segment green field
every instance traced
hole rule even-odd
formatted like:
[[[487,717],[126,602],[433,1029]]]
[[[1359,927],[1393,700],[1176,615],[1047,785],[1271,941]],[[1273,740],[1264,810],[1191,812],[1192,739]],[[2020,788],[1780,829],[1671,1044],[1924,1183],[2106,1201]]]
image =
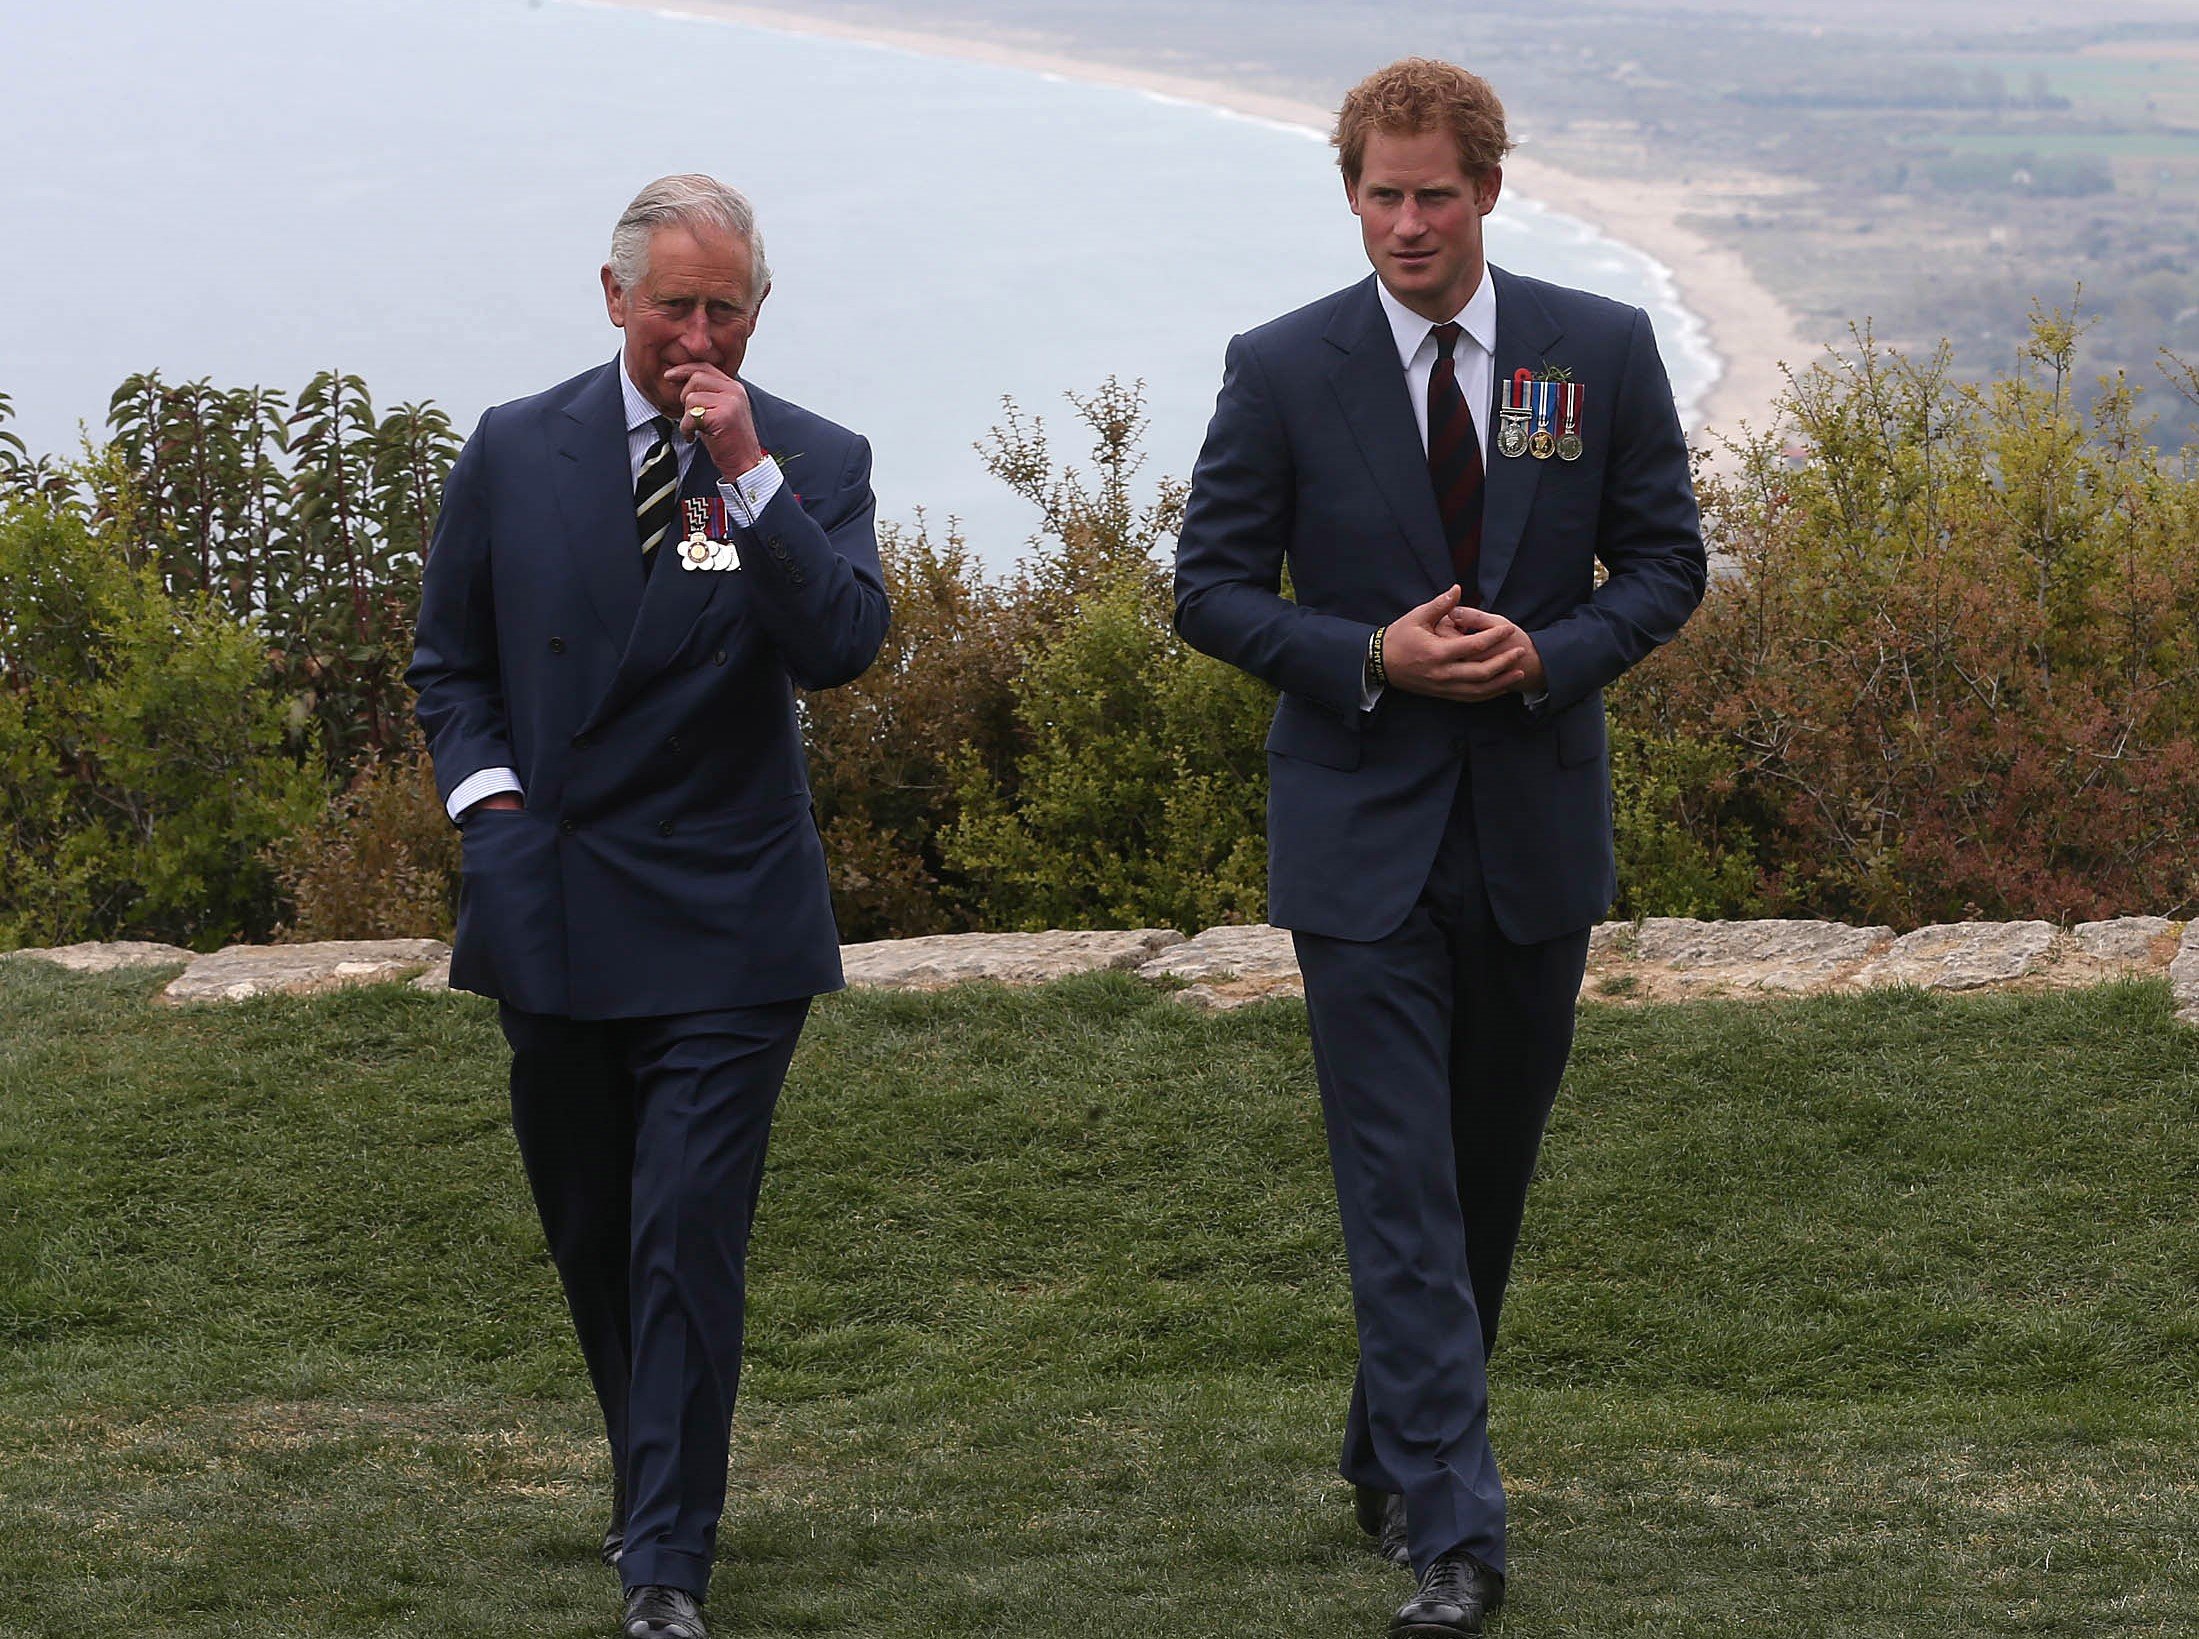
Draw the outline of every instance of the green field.
[[[2184,97],[2199,92],[2199,62],[2188,55],[2133,56],[2091,52],[2062,54],[2025,54],[1965,53],[1942,58],[1945,68],[1958,75],[1999,74],[2012,95],[2026,95],[2034,75],[2042,77],[2049,92],[2080,104],[2102,105],[2129,114],[2132,103],[2150,96]]]
[[[2190,1635],[2199,1606],[2199,1035],[2173,1025],[2161,985],[2049,996],[1591,1008],[1546,1156],[1496,1370],[1498,1438],[1514,1496],[1514,1597],[1494,1631],[1519,1636]],[[1332,1461],[1352,1343],[1300,1008],[1201,1016],[1117,977],[1026,991],[831,998],[816,1013],[782,1108],[756,1251],[752,1348],[712,1617],[719,1635],[1376,1635],[1405,1581],[1359,1548]],[[179,1014],[149,1005],[155,978],[88,979],[13,963],[0,969],[0,1632],[13,1636],[608,1635],[616,1596],[591,1552],[606,1484],[590,1404],[525,1198],[502,1106],[500,1044],[487,1006],[390,988]]]

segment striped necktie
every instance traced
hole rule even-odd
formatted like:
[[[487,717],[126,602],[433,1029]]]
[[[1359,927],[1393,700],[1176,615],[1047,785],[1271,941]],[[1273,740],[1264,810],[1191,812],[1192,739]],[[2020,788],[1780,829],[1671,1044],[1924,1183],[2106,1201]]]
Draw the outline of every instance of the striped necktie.
[[[1427,410],[1429,468],[1454,571],[1465,604],[1477,603],[1476,579],[1482,530],[1484,470],[1479,438],[1468,406],[1458,385],[1454,350],[1462,331],[1455,321],[1434,327],[1439,354],[1429,380]]]
[[[680,476],[678,458],[672,441],[673,423],[661,415],[652,421],[658,437],[646,454],[636,479],[635,504],[640,546],[646,568],[654,565],[656,549],[671,530],[679,509]]]

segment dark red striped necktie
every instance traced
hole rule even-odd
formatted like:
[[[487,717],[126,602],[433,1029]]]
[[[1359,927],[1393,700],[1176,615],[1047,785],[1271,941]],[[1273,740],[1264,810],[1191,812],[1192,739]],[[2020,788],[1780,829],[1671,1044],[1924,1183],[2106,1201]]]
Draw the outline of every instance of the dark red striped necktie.
[[[1462,330],[1456,322],[1433,327],[1439,354],[1429,380],[1427,410],[1428,464],[1455,574],[1466,604],[1477,603],[1476,581],[1483,516],[1484,465],[1473,417],[1458,385],[1454,351]]]

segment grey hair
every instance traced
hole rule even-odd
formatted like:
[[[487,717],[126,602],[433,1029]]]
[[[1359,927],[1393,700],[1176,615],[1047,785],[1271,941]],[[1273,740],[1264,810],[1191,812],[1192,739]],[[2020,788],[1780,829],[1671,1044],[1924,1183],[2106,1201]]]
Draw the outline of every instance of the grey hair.
[[[675,225],[713,229],[740,237],[749,247],[752,257],[752,297],[759,297],[769,289],[771,278],[761,235],[756,226],[753,206],[742,193],[703,174],[690,173],[664,176],[646,185],[626,208],[613,230],[608,266],[621,289],[632,290],[647,276],[649,241],[658,228]]]

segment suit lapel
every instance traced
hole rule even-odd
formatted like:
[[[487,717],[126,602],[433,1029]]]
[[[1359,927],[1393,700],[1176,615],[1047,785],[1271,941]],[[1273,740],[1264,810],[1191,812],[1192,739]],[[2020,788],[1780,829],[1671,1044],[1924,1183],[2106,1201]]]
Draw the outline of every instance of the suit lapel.
[[[665,542],[656,549],[664,558],[648,573],[629,639],[610,686],[590,716],[588,728],[607,720],[670,663],[707,607],[736,572],[685,569],[678,555],[678,541],[686,535],[684,509]],[[706,448],[697,447],[681,482],[681,499],[715,497],[720,476]]]
[[[576,573],[614,645],[626,643],[642,599],[643,578],[634,518],[634,497],[627,446],[623,397],[617,378],[617,361],[590,376],[553,420],[549,436],[562,459],[553,464],[554,480],[566,522],[565,545]]]
[[[644,679],[663,668],[724,578],[723,572],[687,570],[679,556],[679,543],[688,533],[684,506],[666,540],[656,549],[664,558],[648,573],[638,615],[618,672],[620,678]],[[681,501],[715,495],[718,475],[707,451],[697,444],[680,487]]]
[[[1515,558],[1542,471],[1548,463],[1530,456],[1511,458],[1498,453],[1492,435],[1484,493],[1484,519],[1478,575],[1481,607],[1492,609]],[[1490,267],[1497,297],[1497,328],[1492,385],[1499,398],[1516,370],[1524,367],[1539,376],[1550,362],[1549,352],[1564,332],[1530,288],[1504,271]]]
[[[1450,585],[1453,573],[1425,454],[1393,334],[1375,292],[1375,280],[1371,275],[1340,304],[1324,339],[1341,354],[1332,366],[1331,381],[1346,423],[1412,551],[1435,587]]]

